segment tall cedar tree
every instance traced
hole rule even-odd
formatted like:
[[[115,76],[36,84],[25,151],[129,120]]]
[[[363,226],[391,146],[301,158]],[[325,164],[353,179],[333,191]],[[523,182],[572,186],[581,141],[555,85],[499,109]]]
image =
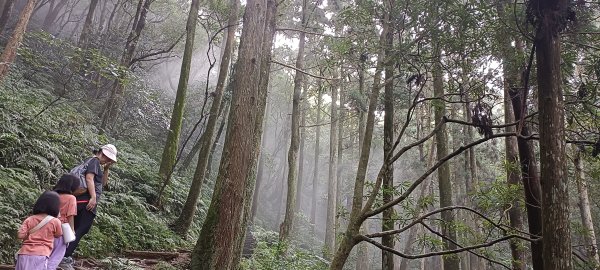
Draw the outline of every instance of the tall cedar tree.
[[[292,229],[296,210],[295,202],[296,204],[298,173],[298,159],[300,139],[300,120],[301,114],[300,110],[301,100],[301,93],[304,76],[299,70],[303,70],[305,53],[304,52],[306,40],[305,39],[305,32],[299,32],[299,39],[298,52],[296,60],[296,69],[294,79],[294,84],[292,102],[291,125],[291,140],[288,153],[288,160],[287,191],[286,208],[284,220],[280,227],[279,241],[287,241]],[[307,19],[307,0],[302,0],[302,16],[301,21],[303,28],[305,28]]]
[[[180,135],[182,124],[185,101],[189,80],[190,71],[194,45],[196,25],[198,20],[199,0],[192,0],[191,6],[187,20],[186,31],[186,40],[179,79],[175,102],[170,124],[168,131],[167,138],[163,152],[159,172],[159,176],[162,181],[162,184],[157,196],[156,205],[160,205],[164,190],[170,181],[176,159]],[[211,136],[208,140],[208,145],[210,145]],[[217,116],[215,112],[215,122]],[[206,152],[210,152],[207,148]],[[217,112],[219,105],[217,105]]]
[[[224,89],[229,70],[230,62],[237,24],[238,18],[239,0],[230,0],[228,26],[225,44],[223,51],[217,83],[214,93],[207,125],[201,139],[201,148],[192,183],[184,206],[179,216],[174,225],[174,231],[181,235],[185,235],[189,229],[196,211],[196,207],[203,183],[206,176],[207,167],[209,166],[209,153],[213,151],[210,149],[213,144],[213,135],[219,115]]]
[[[310,222],[312,231],[315,232],[316,217],[318,198],[318,191],[320,168],[320,147],[321,127],[321,123],[322,89],[322,80],[317,80],[317,92],[316,97],[317,101],[316,106],[315,138],[314,151],[314,158],[313,173],[312,182],[311,203]]]
[[[14,30],[5,47],[0,56],[0,82],[2,82],[8,73],[8,72],[16,57],[16,54],[22,40],[31,16],[37,1],[35,0],[28,0],[26,4],[22,10]]]
[[[572,269],[569,212],[568,183],[566,165],[566,143],[565,139],[564,110],[561,71],[561,46],[560,33],[569,21],[569,0],[532,0],[528,2],[527,9],[536,28],[535,38],[537,71],[540,150],[540,178],[544,180],[542,187],[542,217],[543,221],[542,236],[544,243],[543,253],[544,269],[563,270]]]
[[[257,0],[247,1],[243,22],[243,26],[239,49],[238,59],[234,69],[232,86],[233,92],[231,109],[220,167],[211,203],[197,243],[192,254],[191,269],[237,269],[240,258],[242,242],[245,234],[245,226],[249,216],[250,204],[254,189],[255,173],[261,138],[254,135],[262,134],[262,122],[264,115],[266,96],[266,85],[261,84],[264,76],[268,77],[268,71],[262,69],[271,61],[263,59],[271,54],[265,53],[265,44],[273,44],[267,39],[272,39],[273,35],[269,35],[266,30],[270,28],[269,17],[275,7],[273,1]],[[268,51],[272,50],[269,45]]]

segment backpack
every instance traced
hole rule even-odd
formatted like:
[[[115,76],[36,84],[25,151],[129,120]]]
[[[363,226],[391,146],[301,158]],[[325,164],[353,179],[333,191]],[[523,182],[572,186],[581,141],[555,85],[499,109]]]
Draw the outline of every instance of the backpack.
[[[74,175],[78,177],[80,181],[80,188],[87,189],[87,184],[85,176],[85,173],[87,170],[89,163],[94,157],[88,159],[81,164],[71,169],[69,173]]]

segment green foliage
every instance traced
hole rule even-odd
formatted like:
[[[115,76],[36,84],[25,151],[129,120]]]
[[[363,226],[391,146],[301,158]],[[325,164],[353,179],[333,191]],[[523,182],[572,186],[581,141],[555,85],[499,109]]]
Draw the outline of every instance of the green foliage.
[[[243,259],[241,269],[280,270],[278,269],[295,270],[314,270],[327,269],[327,264],[324,259],[304,249],[297,247],[292,244],[281,244],[278,240],[278,234],[272,231],[268,231],[258,228],[254,235],[258,241],[257,246],[252,257],[248,259]],[[284,256],[280,255],[284,249],[288,253]]]

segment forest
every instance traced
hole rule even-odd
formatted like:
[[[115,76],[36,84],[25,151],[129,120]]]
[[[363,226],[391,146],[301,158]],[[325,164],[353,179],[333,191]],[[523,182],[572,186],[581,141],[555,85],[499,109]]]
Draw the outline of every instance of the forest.
[[[80,235],[75,221],[78,242],[73,256],[75,269],[140,269],[245,270],[264,269],[397,270],[420,269],[471,270],[487,269],[541,270],[600,269],[596,232],[600,226],[600,187],[600,1],[592,0],[35,0],[0,0],[0,269],[15,269],[15,253],[27,242],[19,239],[21,223],[36,212],[36,200],[97,149],[103,157],[116,146],[108,164],[99,159],[109,183],[102,182],[91,229]],[[76,221],[82,214],[78,201]]]

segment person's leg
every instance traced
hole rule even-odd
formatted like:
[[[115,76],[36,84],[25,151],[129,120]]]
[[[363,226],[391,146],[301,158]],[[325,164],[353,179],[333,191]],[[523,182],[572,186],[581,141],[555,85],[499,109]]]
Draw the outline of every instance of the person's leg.
[[[48,260],[48,270],[55,270],[58,266],[64,256],[67,246],[64,242],[63,236],[55,238],[55,239],[52,252]]]
[[[48,257],[44,256],[26,255],[19,255],[18,258],[15,268],[15,270],[34,270],[32,269],[41,270],[46,270],[47,268]]]
[[[75,234],[76,238],[73,242],[69,243],[64,256],[67,257],[71,257],[77,247],[79,242],[85,234],[87,234],[91,228],[94,219],[96,215],[92,212],[86,209],[86,204],[82,203],[83,204],[78,204],[77,209],[77,214],[75,217]]]

